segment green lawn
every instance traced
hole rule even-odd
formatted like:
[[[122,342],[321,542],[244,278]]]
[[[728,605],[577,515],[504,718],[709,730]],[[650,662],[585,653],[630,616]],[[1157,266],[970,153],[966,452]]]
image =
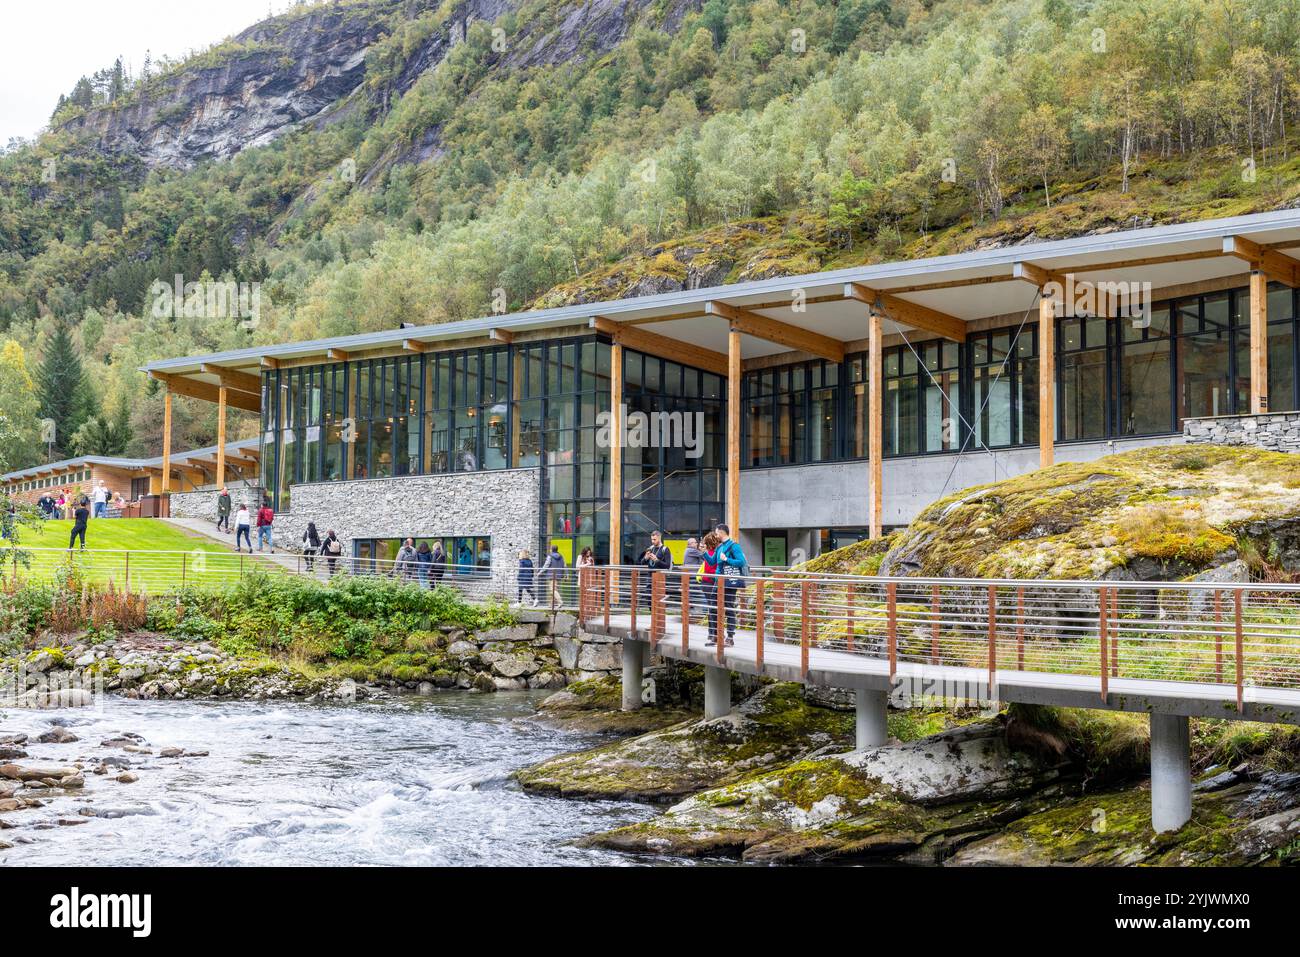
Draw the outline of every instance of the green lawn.
[[[229,552],[221,543],[205,540],[157,519],[137,518],[133,519],[91,519],[87,525],[86,548],[96,550],[192,551]],[[20,532],[20,545],[29,548],[52,548],[67,549],[72,520],[45,521],[39,531],[24,527]]]
[[[157,519],[91,519],[87,526],[86,551],[67,552],[71,520],[46,521],[39,529],[24,527],[20,532],[19,547],[31,558],[30,565],[18,568],[19,577],[30,580],[49,580],[65,572],[70,556],[76,563],[81,578],[94,583],[130,584],[133,589],[164,590],[183,584],[217,584],[236,580],[244,569],[263,562],[252,556],[238,556],[219,542],[196,536]],[[12,566],[3,570],[12,575]]]

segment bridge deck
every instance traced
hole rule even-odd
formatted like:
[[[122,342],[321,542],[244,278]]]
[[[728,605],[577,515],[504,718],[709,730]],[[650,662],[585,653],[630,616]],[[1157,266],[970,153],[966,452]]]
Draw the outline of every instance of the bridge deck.
[[[683,650],[681,618],[669,615],[654,652],[665,657],[724,667],[741,673],[765,676],[817,686],[890,690],[896,700],[902,695],[1039,704],[1083,708],[1300,724],[1300,690],[1247,685],[1239,713],[1235,685],[1111,677],[1103,701],[1100,676],[998,668],[994,673],[991,694],[988,669],[898,660],[892,681],[886,656],[810,646],[807,673],[803,669],[801,644],[764,637],[762,668],[756,666],[757,639],[754,630],[738,629],[734,646],[725,647],[719,664],[716,646],[706,647],[707,627],[692,622],[688,635],[688,647]],[[648,613],[639,614],[636,631],[632,634],[630,614],[611,613],[607,630],[603,616],[587,620],[586,631],[649,642]]]

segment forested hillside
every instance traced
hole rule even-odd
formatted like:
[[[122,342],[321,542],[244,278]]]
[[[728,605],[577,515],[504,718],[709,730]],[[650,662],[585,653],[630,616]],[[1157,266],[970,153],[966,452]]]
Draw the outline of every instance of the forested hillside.
[[[36,420],[57,411],[60,452],[151,451],[157,446],[160,398],[135,369],[152,357],[478,316],[492,310],[604,298],[1092,231],[1277,208],[1299,202],[1300,5],[1291,0],[786,0],[442,0],[343,0],[299,6],[183,62],[165,61],[128,76],[110,51],[54,109],[49,131],[0,155],[0,463],[13,467],[43,459]],[[150,285],[177,275],[261,284],[257,321],[157,318],[150,309]],[[178,409],[177,443],[211,440],[211,408]]]

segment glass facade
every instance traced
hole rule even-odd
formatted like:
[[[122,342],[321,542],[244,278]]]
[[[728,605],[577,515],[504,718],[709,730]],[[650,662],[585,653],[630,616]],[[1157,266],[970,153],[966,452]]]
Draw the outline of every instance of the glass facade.
[[[610,436],[602,437],[602,414],[609,410],[611,345],[595,335],[266,371],[263,378],[262,479],[278,510],[287,510],[294,483],[513,468],[541,468],[539,553],[555,542],[570,563],[585,546],[603,560],[609,555]],[[1239,289],[1157,303],[1146,320],[1062,317],[1057,322],[1057,437],[1062,443],[1177,433],[1184,417],[1245,412],[1249,401],[1247,290]],[[625,348],[624,534],[616,550],[625,562],[640,555],[651,531],[661,530],[676,552],[687,537],[719,522],[724,514],[725,381],[718,375]],[[1033,445],[1039,436],[1037,333],[1031,321],[1023,326],[972,332],[964,345],[942,340],[893,346],[883,352],[884,453],[893,457]],[[742,468],[753,468],[861,459],[868,457],[867,356],[856,352],[840,363],[812,360],[748,371],[742,380]],[[1300,409],[1300,382],[1297,378],[1297,291],[1275,286],[1269,288],[1269,405],[1274,412]]]

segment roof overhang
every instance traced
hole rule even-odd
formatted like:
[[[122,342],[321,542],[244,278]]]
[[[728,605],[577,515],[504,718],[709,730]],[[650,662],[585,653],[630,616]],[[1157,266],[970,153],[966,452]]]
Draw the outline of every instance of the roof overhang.
[[[521,334],[590,327],[598,316],[606,329],[618,325],[637,326],[705,353],[726,354],[730,330],[738,328],[744,360],[791,352],[791,341],[823,341],[856,342],[866,338],[868,310],[881,309],[884,334],[954,335],[954,324],[1025,313],[1034,308],[1042,281],[1070,276],[1094,283],[1146,283],[1155,291],[1207,280],[1227,279],[1257,268],[1280,280],[1300,277],[1300,266],[1283,251],[1300,246],[1300,209],[1124,231],[786,277],[363,334],[267,346],[151,362],[143,368],[155,376],[173,376],[215,388],[224,380],[249,387],[247,376],[286,363],[356,356],[385,351],[420,353],[477,341],[487,344],[509,342]],[[777,337],[761,319],[782,325],[786,334]]]

